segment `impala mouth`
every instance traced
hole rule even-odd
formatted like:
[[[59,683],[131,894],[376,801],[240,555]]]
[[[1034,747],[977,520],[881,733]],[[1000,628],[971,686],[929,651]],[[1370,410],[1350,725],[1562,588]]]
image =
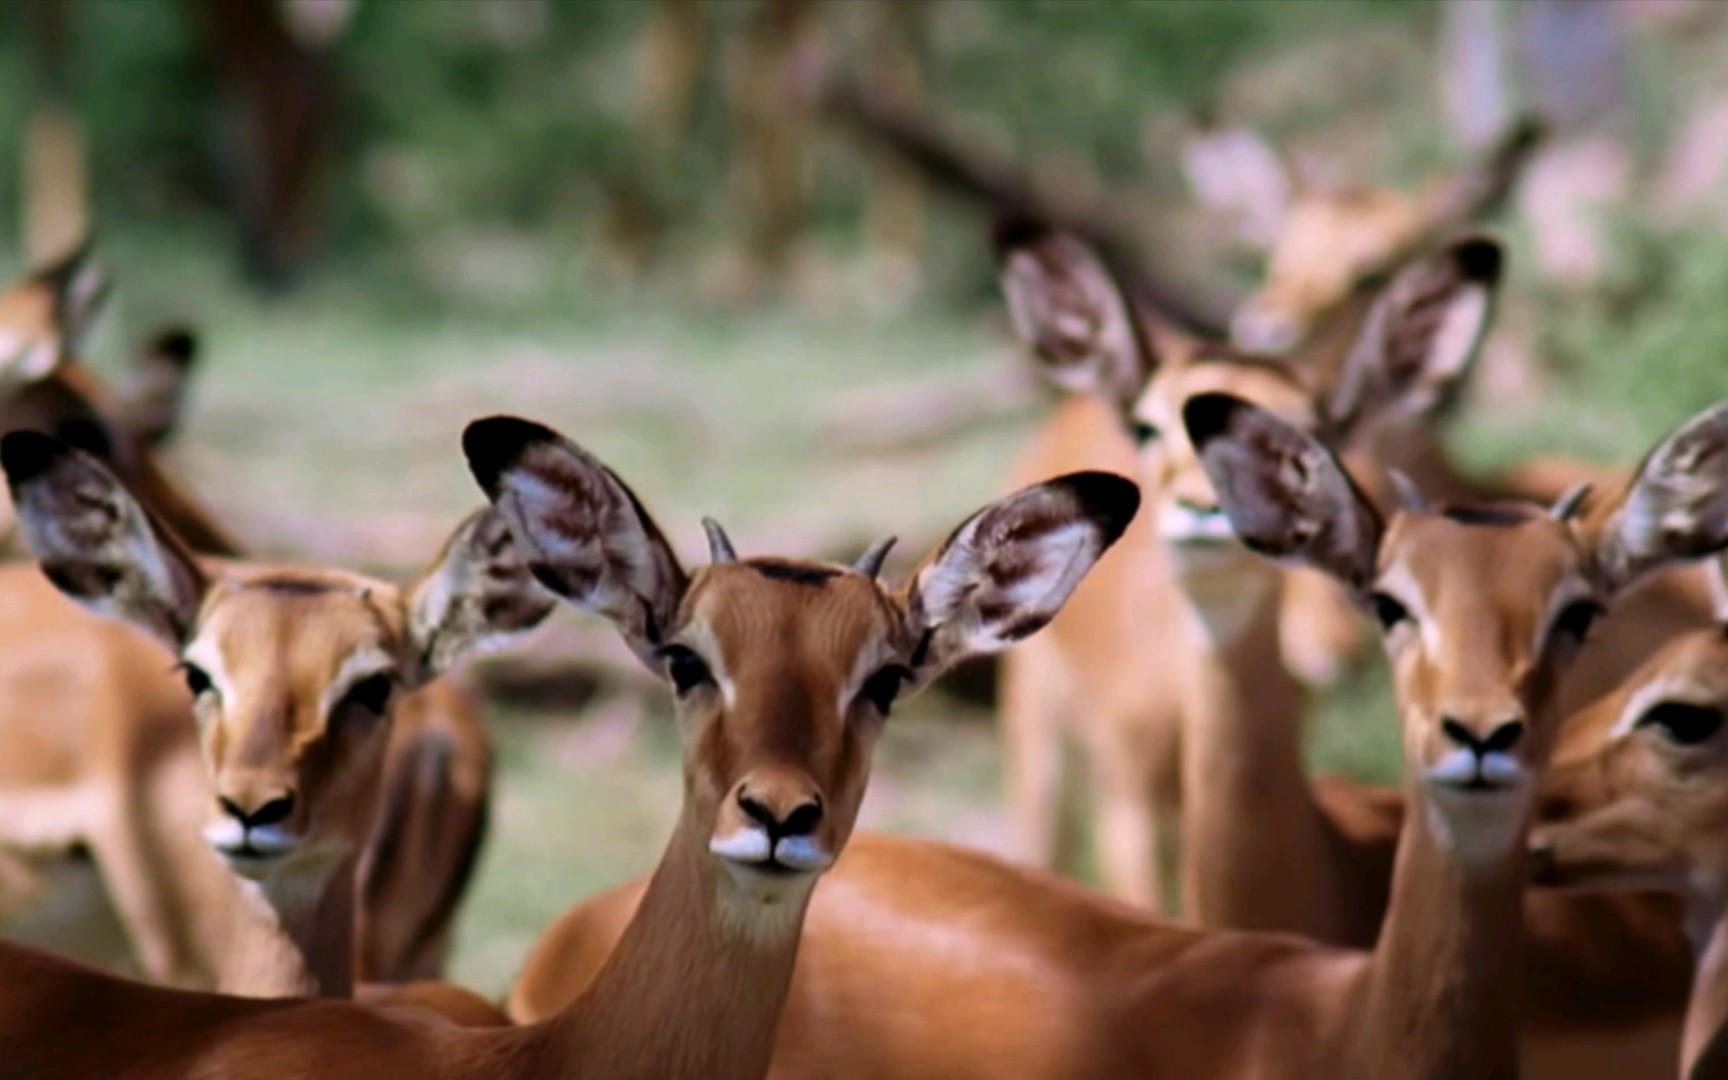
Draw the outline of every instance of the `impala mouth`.
[[[721,858],[732,871],[772,878],[789,879],[815,875],[827,869],[832,863],[832,858],[811,838],[802,836],[771,839],[764,829],[751,828],[738,831],[725,838],[711,841],[710,851]]]
[[[1464,749],[1458,749],[1450,752],[1424,774],[1427,781],[1437,789],[1465,795],[1492,795],[1516,793],[1526,788],[1528,773],[1523,764],[1509,754],[1494,751],[1481,756]]]
[[[233,821],[225,819],[214,823],[205,829],[205,838],[217,855],[235,872],[248,877],[259,876],[288,859],[299,847],[299,838],[272,827],[244,829]]]

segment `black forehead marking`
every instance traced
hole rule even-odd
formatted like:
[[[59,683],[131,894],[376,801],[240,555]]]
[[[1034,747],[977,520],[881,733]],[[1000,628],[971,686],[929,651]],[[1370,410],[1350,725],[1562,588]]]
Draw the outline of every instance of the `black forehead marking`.
[[[253,579],[243,583],[245,587],[262,589],[276,594],[306,596],[319,596],[341,591],[349,591],[345,588],[328,582],[310,578],[284,575]]]
[[[1441,511],[1444,517],[1455,522],[1470,526],[1516,526],[1536,519],[1541,513],[1540,509],[1513,503],[1448,506]]]
[[[840,576],[845,571],[832,567],[775,559],[755,559],[744,563],[765,578],[819,588],[825,586],[827,582]]]

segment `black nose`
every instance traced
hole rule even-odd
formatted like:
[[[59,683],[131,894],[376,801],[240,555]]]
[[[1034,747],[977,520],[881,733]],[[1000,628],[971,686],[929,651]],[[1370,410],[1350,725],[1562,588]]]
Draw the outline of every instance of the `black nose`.
[[[1461,747],[1470,750],[1479,758],[1495,752],[1503,753],[1508,752],[1522,739],[1525,729],[1524,721],[1516,719],[1502,722],[1484,738],[1478,738],[1472,730],[1454,718],[1448,717],[1442,719],[1441,728],[1446,737]]]
[[[762,825],[772,839],[812,835],[820,823],[823,815],[820,800],[813,798],[800,803],[789,810],[782,819],[772,808],[742,790],[738,796],[739,805],[746,815]]]
[[[294,797],[291,792],[268,801],[249,812],[226,797],[219,797],[219,803],[224,811],[242,825],[245,830],[276,824],[286,820],[292,813],[294,806]]]

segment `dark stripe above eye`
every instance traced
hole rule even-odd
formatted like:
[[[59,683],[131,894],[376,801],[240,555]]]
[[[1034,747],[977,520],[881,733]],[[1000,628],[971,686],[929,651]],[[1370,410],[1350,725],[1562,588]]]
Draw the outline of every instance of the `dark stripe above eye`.
[[[830,580],[839,576],[843,572],[835,568],[782,561],[761,561],[753,560],[746,564],[761,575],[772,580],[785,581],[808,586],[821,587]]]

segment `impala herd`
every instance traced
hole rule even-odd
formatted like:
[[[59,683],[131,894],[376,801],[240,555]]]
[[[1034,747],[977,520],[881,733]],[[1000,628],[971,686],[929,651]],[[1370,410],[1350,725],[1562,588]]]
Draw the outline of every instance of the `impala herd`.
[[[470,423],[460,447],[484,500],[411,582],[253,560],[160,463],[195,346],[182,330],[150,342],[126,387],[110,392],[78,359],[108,283],[87,246],[0,295],[0,456],[8,490],[4,540],[29,557],[0,565],[0,930],[87,954],[110,904],[138,981],[36,946],[0,941],[0,1077],[1189,1078],[1728,1077],[1728,555],[1728,402],[1693,416],[1623,471],[1552,460],[1479,484],[1452,468],[1431,427],[1459,397],[1492,319],[1505,256],[1468,222],[1510,179],[1517,155],[1499,154],[1489,170],[1413,197],[1382,190],[1296,197],[1282,211],[1266,287],[1238,313],[1229,342],[1182,330],[1141,297],[1084,238],[1026,215],[1004,214],[995,235],[1010,322],[1043,374],[1067,392],[1029,445],[1014,493],[971,514],[905,575],[888,576],[889,539],[845,565],[737,553],[721,526],[704,518],[709,564],[687,568],[635,492],[588,451],[543,424],[503,415]],[[561,600],[604,619],[673,695],[682,755],[682,811],[654,872],[575,906],[544,932],[502,1007],[437,977],[486,822],[492,767],[480,710],[450,670],[532,631]],[[1009,799],[1027,866],[944,843],[854,832],[875,745],[896,702],[964,659],[1000,651]],[[1367,633],[1370,615],[1390,663],[1405,776],[1397,789],[1308,773],[1303,756],[1308,687],[1347,667]],[[1076,773],[1086,779],[1105,895],[1053,874],[1078,856],[1066,813]]]

